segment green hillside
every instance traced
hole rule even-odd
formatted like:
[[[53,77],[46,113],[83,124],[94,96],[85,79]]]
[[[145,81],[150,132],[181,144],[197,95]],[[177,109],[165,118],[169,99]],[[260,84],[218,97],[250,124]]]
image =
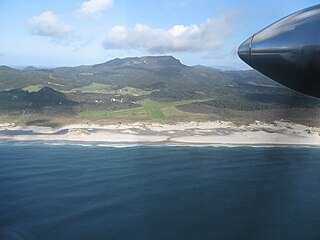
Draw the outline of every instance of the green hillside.
[[[51,69],[40,69],[32,67],[26,67],[23,71],[0,65],[0,121],[10,121],[17,122],[22,112],[26,113],[24,124],[42,122],[50,124],[64,124],[70,122],[89,122],[140,121],[187,121],[192,120],[201,121],[225,119],[241,122],[264,118],[269,120],[281,118],[277,111],[292,113],[291,121],[305,122],[316,127],[320,123],[315,113],[320,109],[320,101],[294,92],[276,83],[254,71],[225,71],[203,66],[187,66],[171,56],[162,56],[160,57],[150,57],[115,59],[101,64],[73,67],[62,67]],[[298,112],[303,112],[305,116],[299,116]]]

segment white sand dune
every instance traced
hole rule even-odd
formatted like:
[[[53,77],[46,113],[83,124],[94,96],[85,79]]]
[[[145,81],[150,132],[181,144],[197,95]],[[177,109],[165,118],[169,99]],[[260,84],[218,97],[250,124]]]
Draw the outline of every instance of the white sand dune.
[[[21,141],[52,141],[91,142],[114,143],[156,143],[179,144],[239,144],[243,145],[260,144],[309,145],[320,146],[320,128],[313,128],[283,120],[270,123],[257,122],[249,125],[238,126],[230,122],[219,121],[213,122],[192,122],[172,124],[155,124],[142,123],[111,125],[106,126],[83,124],[71,125],[60,128],[54,129],[46,127],[40,127],[32,126],[28,127],[16,126],[13,124],[0,124],[0,140]],[[33,131],[32,135],[23,133],[18,131],[29,131]],[[2,130],[15,131],[10,133],[1,133]],[[66,130],[61,133],[57,133],[62,130]]]

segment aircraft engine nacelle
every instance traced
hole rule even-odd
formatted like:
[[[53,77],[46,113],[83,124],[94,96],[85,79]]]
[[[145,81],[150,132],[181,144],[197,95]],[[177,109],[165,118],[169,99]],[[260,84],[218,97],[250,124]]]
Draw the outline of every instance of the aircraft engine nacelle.
[[[278,21],[254,35],[247,40],[239,47],[238,54],[241,59],[249,65],[266,76],[285,86],[302,93],[312,96],[320,98],[320,5],[305,9],[284,18]]]

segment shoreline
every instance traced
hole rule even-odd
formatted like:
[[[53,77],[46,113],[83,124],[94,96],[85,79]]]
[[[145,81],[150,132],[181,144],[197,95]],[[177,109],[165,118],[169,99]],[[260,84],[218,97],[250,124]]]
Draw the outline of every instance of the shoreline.
[[[18,126],[8,123],[4,124],[0,124],[0,142],[35,142],[64,143],[86,144],[117,144],[126,145],[130,144],[145,145],[163,145],[168,146],[172,145],[191,146],[229,145],[248,146],[253,145],[258,146],[265,145],[310,146],[320,146],[320,128],[308,127],[300,124],[296,124],[285,120],[266,123],[257,121],[248,125],[237,126],[231,122],[220,121],[212,122],[191,122],[171,124],[145,123],[102,125],[82,124],[70,125],[60,128],[55,128],[32,126],[26,127]]]
[[[0,145],[3,144],[13,144],[30,146],[33,145],[63,146],[99,147],[114,148],[124,148],[147,147],[145,148],[152,147],[157,147],[180,148],[186,147],[199,148],[242,148],[240,147],[247,148],[320,148],[320,144],[287,144],[283,143],[265,144],[240,144],[226,143],[222,144],[218,143],[217,144],[213,143],[208,144],[202,143],[204,144],[174,143],[170,142],[156,143],[140,142],[134,143],[130,142],[126,143],[126,142],[117,143],[101,142],[69,141],[42,141],[44,140],[35,141],[31,140],[21,141],[4,140],[0,141]]]

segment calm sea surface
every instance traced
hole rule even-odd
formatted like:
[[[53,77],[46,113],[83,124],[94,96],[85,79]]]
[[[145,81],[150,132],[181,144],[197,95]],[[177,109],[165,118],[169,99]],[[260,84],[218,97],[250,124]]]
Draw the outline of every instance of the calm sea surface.
[[[276,147],[162,147],[140,146],[121,148],[108,146],[50,145],[42,144],[0,143],[0,239],[59,239],[154,240],[152,239],[166,240],[210,239],[299,240],[320,239],[320,148]]]

